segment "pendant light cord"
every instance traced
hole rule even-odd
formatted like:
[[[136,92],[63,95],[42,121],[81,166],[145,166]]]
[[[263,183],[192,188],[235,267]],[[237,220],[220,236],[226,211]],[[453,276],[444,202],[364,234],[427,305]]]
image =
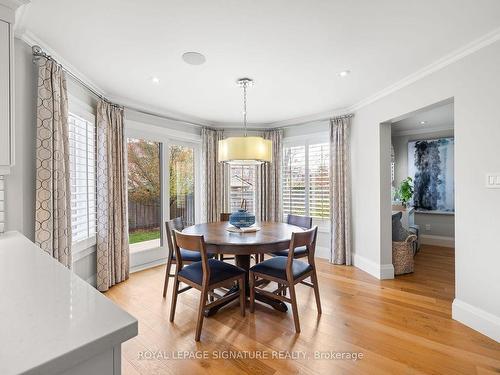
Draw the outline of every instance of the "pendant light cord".
[[[243,113],[244,115],[244,122],[245,138],[247,135],[247,87],[248,83],[247,82],[243,82],[243,83],[244,109]]]

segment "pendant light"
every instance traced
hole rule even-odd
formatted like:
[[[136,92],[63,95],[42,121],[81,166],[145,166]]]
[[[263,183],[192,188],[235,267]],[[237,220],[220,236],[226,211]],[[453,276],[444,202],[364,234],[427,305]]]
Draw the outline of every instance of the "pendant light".
[[[237,84],[243,88],[243,93],[244,137],[231,137],[219,141],[218,146],[218,161],[230,164],[249,165],[259,164],[272,161],[272,142],[261,137],[253,136],[247,136],[247,88],[253,84],[253,80],[248,78],[242,78],[237,80]]]

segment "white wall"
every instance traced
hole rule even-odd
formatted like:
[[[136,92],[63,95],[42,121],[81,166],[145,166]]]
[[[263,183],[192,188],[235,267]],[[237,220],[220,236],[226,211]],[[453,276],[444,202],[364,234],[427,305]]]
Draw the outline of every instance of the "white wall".
[[[395,158],[395,186],[398,187],[402,180],[408,177],[408,141],[439,138],[444,137],[454,137],[454,129],[427,132],[410,135],[394,135],[395,126],[393,124],[392,129],[393,133],[392,138],[392,144],[394,148]],[[423,243],[435,240],[435,236],[446,238],[449,243],[453,243],[454,235],[454,214],[419,213],[415,213],[415,223],[420,225],[420,230],[423,237]],[[426,229],[428,224],[431,229]]]
[[[32,61],[31,48],[23,42],[15,39],[14,49],[15,55],[15,74],[14,78],[15,86],[15,164],[10,175],[6,176],[6,192],[7,230],[17,230],[30,239],[34,241],[34,218],[35,196],[35,157],[36,119],[35,115],[36,99],[36,71]]]
[[[352,129],[352,154],[353,214],[355,263],[366,269],[367,265],[382,268],[390,262],[391,243],[386,237],[391,219],[384,219],[389,201],[381,200],[381,186],[388,186],[387,173],[381,173],[381,161],[389,148],[385,143],[382,153],[379,138],[386,139],[381,123],[454,96],[455,116],[455,185],[456,297],[453,307],[453,317],[500,341],[500,245],[497,238],[500,221],[498,210],[500,206],[500,190],[485,189],[485,173],[500,171],[500,154],[499,150],[500,130],[500,42],[496,42],[424,78],[356,111]]]
[[[10,175],[6,177],[6,196],[7,230],[15,230],[20,232],[34,242],[35,179],[36,175],[36,99],[37,77],[36,65],[32,61],[31,47],[19,39],[15,39],[14,49],[15,53],[15,164]],[[82,278],[91,282],[95,279],[96,265],[95,247],[85,252],[84,257],[76,257],[73,266],[74,272]],[[68,84],[68,92],[79,100],[89,105],[94,105],[96,100],[69,79]]]

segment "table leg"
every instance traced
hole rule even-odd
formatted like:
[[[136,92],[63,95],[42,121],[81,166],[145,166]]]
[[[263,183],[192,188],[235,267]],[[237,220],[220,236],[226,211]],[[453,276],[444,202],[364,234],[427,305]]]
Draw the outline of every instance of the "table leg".
[[[249,279],[248,275],[250,266],[250,255],[236,255],[235,258],[236,265],[246,271],[246,293],[247,299],[249,296]],[[278,300],[273,299],[262,295],[256,294],[255,298],[259,301],[268,305],[281,312],[286,312],[288,309],[286,304]],[[214,315],[219,309],[235,300],[239,297],[237,293],[238,289],[238,285],[234,285],[225,295],[234,293],[233,298],[225,303],[211,308],[206,309],[204,313],[206,317]]]

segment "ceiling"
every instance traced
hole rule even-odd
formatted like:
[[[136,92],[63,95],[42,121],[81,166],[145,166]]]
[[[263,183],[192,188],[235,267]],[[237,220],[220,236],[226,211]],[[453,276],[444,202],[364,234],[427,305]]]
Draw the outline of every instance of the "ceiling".
[[[453,129],[454,125],[454,105],[453,101],[448,103],[420,110],[407,117],[392,123],[392,133],[396,135],[401,134],[405,134],[427,132],[437,131],[442,130]]]
[[[256,81],[248,94],[248,120],[254,124],[267,124],[348,107],[391,85],[500,26],[500,1],[496,0],[308,0],[84,0],[32,0],[23,13],[20,27],[30,32],[116,101],[183,118],[228,125],[240,122],[242,115],[242,91],[234,84],[237,78],[248,76]],[[198,51],[207,57],[204,65],[187,65],[180,56],[187,51]],[[337,72],[350,69],[351,73],[342,79]],[[151,82],[152,75],[159,78],[159,85]]]

